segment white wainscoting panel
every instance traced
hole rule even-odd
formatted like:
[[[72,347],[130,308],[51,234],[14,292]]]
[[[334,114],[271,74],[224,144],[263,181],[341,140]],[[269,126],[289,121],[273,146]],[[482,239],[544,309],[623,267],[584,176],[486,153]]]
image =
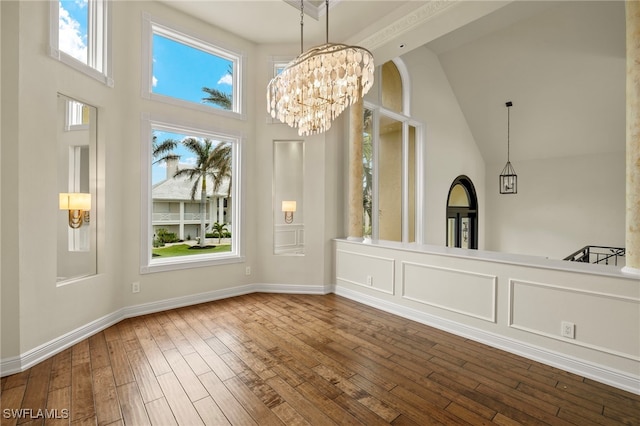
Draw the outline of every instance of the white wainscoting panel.
[[[336,255],[336,276],[337,282],[341,281],[366,287],[382,292],[390,294],[394,294],[395,282],[395,262],[393,258],[389,258],[341,250],[337,250]]]
[[[509,323],[511,327],[532,333],[634,360],[640,361],[640,347],[637,340],[623,338],[626,335],[640,336],[640,302],[638,298],[614,295],[603,292],[590,291],[566,287],[560,285],[511,279],[509,287],[510,294]],[[564,321],[575,324],[575,339],[561,336],[561,323]]]
[[[497,276],[456,269],[403,261],[402,266],[402,298],[476,318],[495,323],[497,319],[496,295],[497,291]]]

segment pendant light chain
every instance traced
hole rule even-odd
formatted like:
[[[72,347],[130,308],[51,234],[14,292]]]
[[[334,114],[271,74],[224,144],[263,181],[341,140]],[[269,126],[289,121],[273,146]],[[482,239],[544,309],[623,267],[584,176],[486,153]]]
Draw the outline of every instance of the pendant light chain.
[[[507,109],[508,113],[508,127],[507,125],[508,133],[508,139],[507,137],[508,143],[508,163],[510,160],[510,109],[509,105]]]

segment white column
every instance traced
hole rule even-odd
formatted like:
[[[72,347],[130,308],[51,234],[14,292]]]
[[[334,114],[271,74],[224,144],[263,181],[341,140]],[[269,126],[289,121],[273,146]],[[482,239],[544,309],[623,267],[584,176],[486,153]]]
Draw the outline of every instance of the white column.
[[[222,197],[218,197],[218,223],[222,224],[226,223],[224,221],[224,198]]]
[[[184,201],[180,201],[179,204],[179,239],[184,240]]]
[[[636,0],[627,0],[626,5],[626,57],[627,69],[626,92],[626,121],[627,125],[626,138],[626,239],[625,243],[626,251],[626,265],[623,271],[640,276],[640,2]]]
[[[349,141],[349,153],[348,214],[348,238],[355,240],[362,240],[363,236],[363,227],[362,223],[363,211],[363,191],[362,187],[363,175],[362,150],[363,140],[363,99],[359,95],[359,100],[350,106]]]

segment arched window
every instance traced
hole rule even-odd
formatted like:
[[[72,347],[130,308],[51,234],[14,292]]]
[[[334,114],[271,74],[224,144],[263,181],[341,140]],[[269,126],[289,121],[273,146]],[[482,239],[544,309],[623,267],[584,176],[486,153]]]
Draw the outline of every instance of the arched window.
[[[466,176],[460,176],[455,179],[450,188],[447,201],[447,224],[446,245],[449,247],[457,247],[471,249],[477,249],[478,245],[478,213],[477,198],[474,186],[471,180]]]
[[[396,59],[379,66],[376,71],[377,87],[366,97],[364,115],[363,166],[363,234],[374,239],[408,242],[423,242],[421,221],[422,209],[418,194],[422,193],[422,135],[422,125],[411,118],[408,113],[408,74],[401,60]]]

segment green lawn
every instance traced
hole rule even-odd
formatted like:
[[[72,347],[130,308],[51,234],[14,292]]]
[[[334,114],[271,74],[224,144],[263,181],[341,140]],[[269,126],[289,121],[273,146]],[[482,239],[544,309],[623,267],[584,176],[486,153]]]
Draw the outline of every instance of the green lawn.
[[[224,245],[216,246],[211,248],[197,249],[190,249],[188,244],[178,244],[172,246],[157,248],[152,248],[152,253],[154,257],[166,257],[183,256],[201,254],[218,253],[223,252],[227,252],[231,251],[231,245]]]

